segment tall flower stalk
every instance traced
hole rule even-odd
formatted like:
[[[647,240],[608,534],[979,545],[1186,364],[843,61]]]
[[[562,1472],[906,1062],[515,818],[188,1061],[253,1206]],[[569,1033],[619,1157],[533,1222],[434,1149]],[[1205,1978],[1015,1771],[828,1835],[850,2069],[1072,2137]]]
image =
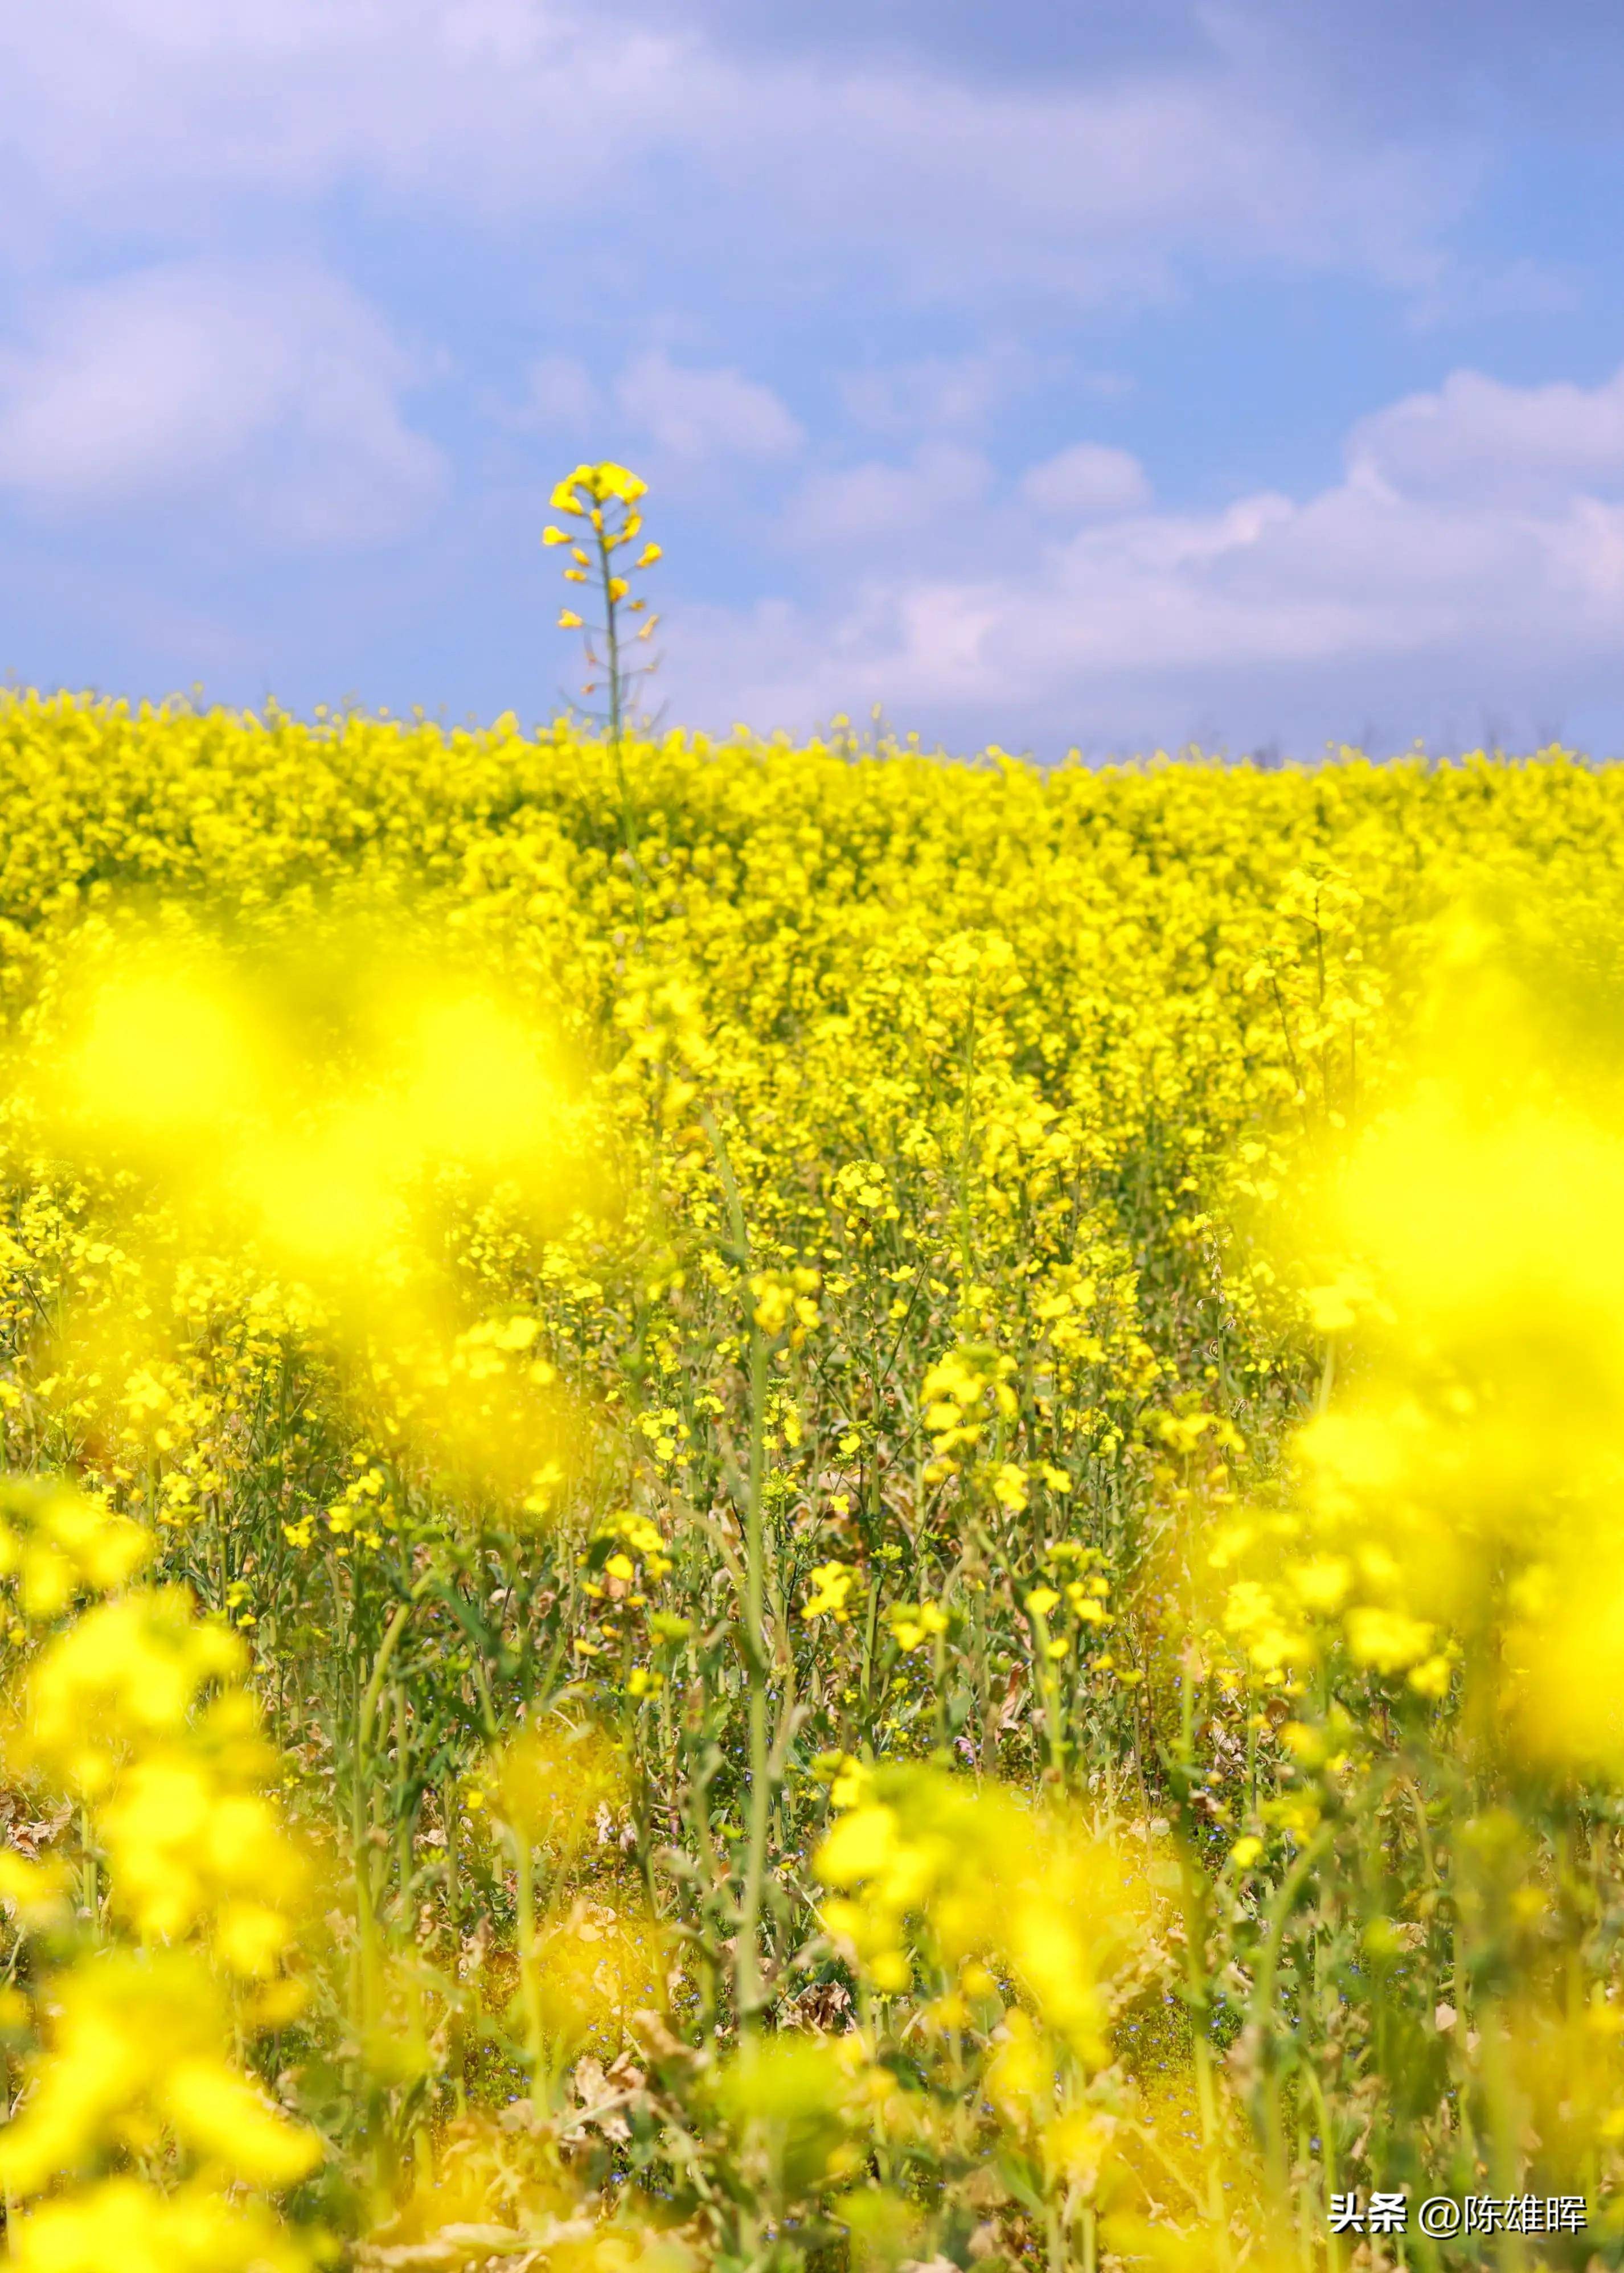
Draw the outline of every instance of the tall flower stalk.
[[[543,532],[543,544],[568,548],[569,559],[562,572],[566,583],[580,587],[601,612],[593,620],[569,604],[560,610],[559,627],[583,632],[589,677],[582,692],[605,697],[604,716],[619,799],[624,843],[635,896],[640,939],[646,939],[643,879],[625,756],[625,739],[635,683],[652,671],[658,659],[645,649],[658,620],[641,595],[633,597],[630,581],[662,559],[662,547],[646,540],[635,559],[628,558],[644,526],[638,506],[648,488],[641,478],[616,462],[583,463],[554,487],[551,499],[553,510],[581,524],[575,532],[550,523]],[[634,630],[627,619],[638,615],[643,619]]]

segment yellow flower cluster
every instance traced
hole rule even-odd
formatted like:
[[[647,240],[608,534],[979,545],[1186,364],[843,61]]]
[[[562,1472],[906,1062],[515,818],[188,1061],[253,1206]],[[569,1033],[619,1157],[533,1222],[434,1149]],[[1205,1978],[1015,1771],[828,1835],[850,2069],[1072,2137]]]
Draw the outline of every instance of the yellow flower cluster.
[[[605,461],[596,464],[583,463],[554,487],[550,502],[554,511],[585,522],[590,551],[566,530],[549,524],[541,539],[546,547],[568,546],[570,558],[562,573],[566,582],[584,587],[596,577],[605,605],[610,650],[602,662],[613,674],[621,669],[614,648],[615,611],[624,604],[629,614],[647,609],[643,598],[629,599],[629,577],[614,560],[614,555],[635,543],[643,530],[643,517],[635,508],[647,492],[647,484],[620,464]],[[646,570],[662,559],[662,547],[648,540],[629,566],[629,574]],[[585,629],[584,620],[575,609],[566,607],[558,618],[561,629]],[[649,639],[658,618],[649,614],[636,636]]]
[[[154,1545],[148,1534],[139,1525],[58,1482],[0,1481],[0,1579],[15,1584],[24,1621],[48,1621],[66,1609],[80,1592],[108,1593],[124,1584],[147,1562]]]
[[[1624,1599],[1611,1535],[1619,1459],[1614,1422],[1624,1365],[1616,1287],[1624,1249],[1624,1168],[1614,1076],[1584,1026],[1550,1022],[1545,998],[1577,986],[1581,1005],[1602,942],[1575,928],[1560,949],[1530,950],[1515,922],[1504,936],[1482,926],[1447,934],[1421,1021],[1421,1073],[1339,1161],[1324,1193],[1304,1271],[1338,1265],[1313,1298],[1325,1330],[1353,1339],[1365,1358],[1360,1376],[1295,1438],[1296,1494],[1284,1508],[1243,1510],[1216,1525],[1205,1560],[1223,1587],[1218,1621],[1259,1677],[1289,1686],[1331,1650],[1377,1678],[1437,1700],[1458,1680],[1492,1686],[1477,1702],[1497,1739],[1536,1758],[1611,1772],[1624,1761],[1624,1724],[1616,1704],[1624,1668]]]
[[[172,2194],[160,2195],[134,2178],[110,2179],[90,2193],[43,2204],[23,2223],[10,2253],[20,2273],[304,2273],[310,2258],[261,2204],[231,2198],[206,2185],[191,2185]]]
[[[125,1595],[87,1612],[43,1657],[26,1684],[21,1757],[95,1808],[100,1839],[111,1867],[114,1901],[144,1939],[172,1940],[204,1928],[222,1964],[246,1979],[269,1976],[290,1939],[290,1916],[304,1876],[263,1786],[274,1779],[279,1763],[259,1733],[258,1707],[240,1684],[247,1670],[246,1650],[224,1627],[199,1621],[181,1589]]]
[[[968,1970],[974,1985],[991,1987],[989,1967],[1012,1971],[1050,2022],[1093,2066],[1105,2064],[1106,1980],[1129,1960],[1136,1931],[1145,1927],[1145,1888],[1132,1886],[1112,1846],[1088,1839],[1079,1826],[1034,1815],[1004,1795],[981,1796],[928,1769],[890,1769],[862,1779],[860,1793],[827,1836],[816,1859],[818,1874],[836,1893],[823,1906],[829,1930],[849,1939],[876,1987],[894,1994],[910,1984],[909,1923],[927,1932],[936,1956],[959,1979]]]
[[[1439,2154],[1527,2127],[1493,2096],[1492,1983],[1569,1918],[1594,1918],[1562,2033],[1522,2028],[1549,2067],[1612,1978],[1600,1817],[1515,1821],[1522,1776],[1551,1796],[1619,1773],[1624,1617],[1614,1564],[1621,1103],[1609,1052],[1624,776],[1569,759],[1316,769],[950,766],[911,746],[652,735],[627,720],[617,648],[610,731],[222,714],[0,696],[0,1437],[9,1470],[78,1478],[0,1498],[0,1573],[13,1596],[11,1762],[83,1813],[78,1885],[21,1843],[0,1872],[27,1954],[29,2097],[13,2128],[23,2262],[284,2262],[269,2193],[311,2155],[226,2047],[277,2014],[302,1870],[273,1805],[252,1678],[344,1879],[343,2126],[374,2164],[525,2075],[530,2140],[571,2120],[572,1998],[650,2041],[579,2117],[607,2174],[656,2139],[726,2140],[682,2198],[720,2256],[752,2263],[806,2224],[786,2172],[832,2187],[880,2157],[897,2217],[964,2183],[917,2251],[913,2225],[853,2244],[876,2262],[1100,2260],[1098,2178],[1146,2111],[1110,2074],[1127,2030],[1199,2077],[1203,2154],[1219,2169],[1243,2099],[1314,2262],[1304,2142],[1399,2157],[1367,2079],[1404,2042]],[[548,541],[617,622],[649,546],[635,476],[599,464],[560,484]],[[933,2165],[909,2064],[924,2041],[966,2127]],[[838,1760],[823,1934],[806,1875],[825,1826],[811,1758]],[[770,2043],[860,2010],[855,2052]],[[93,1914],[101,1952],[54,1955],[71,1906]],[[1205,2250],[1222,2224],[1207,2202],[1178,2213]]]
[[[22,1539],[19,1607],[31,1620],[58,1616],[86,1593],[108,1593],[47,1641],[30,1666],[5,1748],[7,1771],[74,1797],[83,1808],[88,1855],[109,1873],[107,1924],[124,1923],[132,1941],[93,1936],[73,1960],[35,1976],[41,2027],[30,2093],[0,2141],[0,2182],[18,2204],[79,2180],[81,2185],[22,2214],[13,2251],[38,2269],[152,2262],[199,2273],[214,2265],[303,2267],[308,2256],[264,2205],[240,2198],[242,2187],[280,2190],[309,2175],[322,2157],[320,2140],[269,2103],[231,2057],[234,2031],[290,2020],[303,2004],[299,1984],[282,1973],[307,1872],[264,1788],[279,1765],[259,1733],[258,1707],[243,1685],[247,1654],[237,1636],[199,1616],[180,1588],[115,1592],[153,1549],[139,1527],[56,1486],[8,1489],[8,1540]],[[23,1932],[62,1942],[65,1885],[60,1863],[5,1854],[0,1884]],[[149,2173],[177,2155],[190,2174],[175,2193],[132,2177],[101,2177],[109,2163],[132,2157]]]

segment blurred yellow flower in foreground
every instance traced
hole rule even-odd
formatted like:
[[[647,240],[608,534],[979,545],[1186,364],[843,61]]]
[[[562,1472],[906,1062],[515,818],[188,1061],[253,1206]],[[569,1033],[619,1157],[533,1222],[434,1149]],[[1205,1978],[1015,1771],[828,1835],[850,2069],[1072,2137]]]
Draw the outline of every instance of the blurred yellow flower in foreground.
[[[9,2253],[19,2273],[307,2273],[312,2254],[259,2202],[244,2202],[195,2182],[172,2196],[159,2195],[132,2177],[113,2178],[78,2195],[43,2204],[21,2220]]]
[[[1417,1047],[1420,1072],[1349,1146],[1305,1221],[1311,1267],[1331,1254],[1347,1303],[1317,1289],[1314,1310],[1324,1330],[1347,1335],[1355,1361],[1347,1382],[1293,1440],[1296,1497],[1284,1509],[1227,1518],[1212,1529],[1207,1562],[1225,1591],[1219,1620],[1259,1675],[1282,1679],[1340,1647],[1351,1665],[1434,1700],[1457,1684],[1479,1737],[1534,1759],[1624,1773],[1624,1556],[1615,1517],[1624,1474],[1624,1084],[1606,1039],[1617,1007],[1582,978],[1587,948],[1458,925],[1446,928]],[[1566,1017],[1547,1015],[1546,994],[1566,1002]]]
[[[1002,1970],[1029,1996],[1045,2022],[1087,2068],[1104,2065],[1112,1980],[1130,1975],[1154,1916],[1154,1902],[1143,1874],[1071,1814],[1026,1807],[1006,1792],[974,1790],[937,1770],[883,1768],[863,1779],[854,1804],[835,1822],[815,1858],[818,1876],[837,1892],[823,1905],[825,1925],[850,1947],[874,1985],[889,1994],[902,1992],[914,1979],[915,1944],[953,1978]]]
[[[182,1587],[116,1592],[151,1549],[139,1527],[55,1485],[6,1492],[6,1539],[18,1539],[20,1518],[65,1564],[71,1550],[76,1593],[109,1592],[48,1641],[30,1667],[4,1739],[5,1767],[80,1801],[87,1851],[102,1859],[110,1881],[105,1932],[133,1931],[134,1946],[100,1939],[95,1908],[78,1947],[70,1938],[60,1866],[4,1854],[0,1888],[21,1923],[51,1930],[30,1981],[40,2029],[26,2089],[0,2140],[0,2179],[10,2206],[8,2241],[18,2262],[41,2269],[274,2267],[293,2273],[308,2257],[263,2203],[228,2196],[224,2189],[284,2190],[314,2172],[325,2151],[315,2134],[272,2104],[235,2057],[253,2007],[229,2003],[226,1984],[258,1984],[270,2016],[289,2018],[299,2007],[296,1983],[274,1980],[289,1948],[306,1869],[266,1789],[279,1765],[261,1735],[241,1639],[199,1616]],[[172,2195],[135,2177],[102,2179],[110,2160],[157,2163],[177,2149],[193,2175]],[[29,1568],[25,1549],[19,1587],[29,1615]],[[53,1587],[43,1614],[67,1607]]]
[[[380,1432],[543,1514],[571,1428],[550,1364],[513,1335],[514,1319],[472,1319],[446,1256],[471,1218],[529,1238],[551,1236],[594,1204],[598,1186],[578,1073],[553,1022],[514,995],[431,963],[422,944],[387,944],[376,926],[348,924],[295,946],[249,955],[222,933],[179,941],[116,926],[80,945],[15,1060],[13,1114],[43,1158],[93,1184],[120,1234],[122,1269],[140,1294],[92,1334],[74,1325],[86,1375],[147,1378],[159,1404],[165,1351],[154,1315],[181,1305],[182,1281],[199,1276],[259,1313],[267,1331],[316,1335],[353,1366]]]

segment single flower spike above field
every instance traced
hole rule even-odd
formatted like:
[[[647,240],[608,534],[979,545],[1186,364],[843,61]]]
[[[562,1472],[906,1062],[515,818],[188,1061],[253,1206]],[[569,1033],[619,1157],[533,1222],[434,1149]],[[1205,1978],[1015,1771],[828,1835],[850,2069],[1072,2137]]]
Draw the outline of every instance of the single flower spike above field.
[[[635,559],[616,560],[642,534],[643,518],[637,507],[648,487],[640,477],[611,461],[583,465],[555,486],[551,501],[554,510],[585,524],[576,535],[552,524],[543,531],[544,546],[568,546],[570,557],[562,575],[571,586],[591,587],[601,605],[601,619],[591,623],[574,606],[564,606],[557,619],[560,628],[582,631],[589,676],[580,690],[588,697],[602,690],[606,702],[602,717],[614,773],[626,860],[634,896],[639,936],[645,934],[646,908],[638,827],[626,762],[625,741],[630,697],[635,681],[653,672],[658,657],[628,662],[628,634],[622,618],[642,615],[635,639],[646,647],[658,620],[642,596],[630,597],[630,579],[663,558],[660,545],[646,541]]]
[[[576,491],[583,491],[598,506],[609,499],[632,507],[647,493],[647,484],[625,468],[610,461],[593,465],[583,464],[554,487],[551,501],[554,510],[577,514],[590,513],[591,507],[582,504]]]
[[[647,541],[634,561],[618,565],[613,557],[636,542],[643,525],[637,504],[646,495],[647,484],[618,463],[582,464],[554,487],[551,500],[553,510],[587,524],[578,536],[551,523],[543,532],[543,545],[568,547],[569,559],[561,574],[568,584],[590,587],[602,596],[604,621],[590,626],[574,607],[564,607],[558,620],[561,628],[587,630],[587,658],[592,672],[606,671],[612,728],[616,732],[628,672],[619,660],[622,638],[618,613],[645,614],[647,601],[630,597],[630,576],[654,566],[663,556],[660,545]],[[647,614],[635,636],[642,641],[650,638],[658,617]],[[594,677],[583,691],[593,693],[600,682]],[[605,641],[601,653],[594,645],[595,636]]]

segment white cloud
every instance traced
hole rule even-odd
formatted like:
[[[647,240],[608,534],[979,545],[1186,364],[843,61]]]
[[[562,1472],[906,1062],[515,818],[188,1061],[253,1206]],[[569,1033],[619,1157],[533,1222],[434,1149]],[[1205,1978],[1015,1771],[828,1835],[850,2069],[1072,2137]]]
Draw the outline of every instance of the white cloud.
[[[1071,446],[1024,475],[1020,486],[1023,498],[1039,513],[1061,518],[1083,519],[1116,515],[1134,510],[1149,501],[1150,488],[1142,466],[1132,454],[1109,446],[1083,442]]]
[[[1441,132],[1401,144],[1345,117],[1315,84],[1281,86],[1243,49],[1049,85],[973,79],[896,60],[812,61],[726,49],[698,29],[661,30],[565,0],[60,0],[0,14],[0,65],[7,83],[11,191],[60,226],[91,234],[139,220],[197,240],[219,229],[222,198],[312,199],[351,187],[410,211],[461,212],[509,231],[545,218],[593,227],[635,212],[638,238],[616,249],[623,283],[660,275],[700,243],[726,244],[730,269],[804,298],[883,265],[907,295],[963,301],[1038,286],[1072,299],[1166,292],[1184,257],[1218,254],[1377,275],[1418,289],[1437,282],[1437,237],[1477,179],[1477,154]]]
[[[1358,424],[1349,439],[1350,475],[1386,483],[1409,494],[1477,496],[1534,502],[1587,485],[1610,494],[1624,487],[1624,371],[1593,390],[1564,382],[1527,388],[1511,386],[1472,371],[1454,373],[1437,392],[1414,394]]]
[[[842,374],[838,385],[844,407],[855,423],[877,433],[910,437],[981,427],[997,405],[1054,373],[1014,341],[1001,341],[986,349],[955,356],[927,356]]]
[[[977,570],[861,580],[824,608],[761,608],[742,623],[722,611],[699,616],[676,658],[693,712],[801,727],[883,701],[890,716],[961,741],[1062,735],[1096,745],[1177,739],[1214,716],[1242,739],[1284,732],[1308,748],[1381,712],[1402,726],[1398,739],[1490,714],[1536,720],[1613,689],[1624,631],[1624,371],[1600,386],[1518,389],[1463,371],[1432,394],[1397,403],[1353,430],[1345,478],[1304,500],[1264,491],[1212,513],[1133,512],[1054,539],[1031,521],[1019,546],[989,512]],[[916,558],[936,551],[929,531],[915,541]]]
[[[274,543],[315,546],[364,544],[400,536],[434,502],[446,477],[439,452],[403,422],[398,400],[414,369],[378,316],[340,281],[303,264],[197,261],[152,266],[47,298],[22,342],[0,349],[0,484],[37,509],[65,515],[184,505],[225,513]]]
[[[974,510],[976,516],[995,484],[993,467],[981,453],[953,443],[924,443],[908,465],[898,466],[876,461],[809,476],[786,507],[780,532],[793,547],[809,550],[841,549],[858,544],[872,548],[903,543],[913,551],[921,535]]]
[[[446,467],[402,408],[417,371],[375,311],[314,266],[221,259],[220,246],[352,236],[402,298],[468,325],[473,398],[497,427],[554,429],[646,467],[674,504],[714,496],[730,469],[752,488],[752,529],[796,552],[797,577],[840,576],[838,601],[766,606],[750,661],[763,716],[881,698],[959,716],[1165,721],[1170,704],[1272,701],[1272,689],[1477,670],[1548,679],[1601,647],[1616,545],[1610,390],[1510,390],[1468,374],[1354,429],[1345,478],[1313,498],[1249,498],[1223,514],[1154,511],[1138,462],[1086,442],[1011,482],[989,461],[1000,406],[1055,373],[1010,340],[1081,306],[1170,296],[1202,263],[1225,279],[1261,266],[1381,279],[1428,321],[1465,294],[1537,300],[1551,280],[1517,266],[1470,280],[1439,248],[1485,169],[1482,140],[1335,99],[1333,73],[1282,55],[1273,14],[1259,32],[1056,73],[951,66],[921,0],[919,47],[718,35],[710,9],[548,0],[59,0],[0,11],[9,132],[0,156],[0,258],[36,290],[29,327],[0,349],[0,485],[43,516],[165,505],[287,544],[334,544],[403,531],[444,487]],[[779,396],[755,378],[760,337],[799,340],[814,403],[829,309],[881,360],[835,381],[876,461],[834,468]],[[538,454],[485,432],[485,493],[468,511],[494,527],[501,484],[531,478]],[[169,248],[164,264],[74,292],[53,288],[136,244]],[[744,648],[731,618],[707,697],[731,716]],[[994,343],[962,355],[903,352],[978,329]],[[1190,2],[1204,26],[1257,17],[1255,7]],[[1083,394],[1128,382],[1069,371],[1079,431]],[[297,605],[318,641],[331,629],[299,580]],[[525,343],[500,372],[478,355],[515,336]],[[356,579],[347,640],[372,588]]]
[[[677,460],[689,463],[734,459],[768,460],[793,454],[805,439],[802,428],[771,389],[733,369],[703,369],[675,365],[658,349],[635,358],[617,380],[613,394],[620,412],[659,449]]]

